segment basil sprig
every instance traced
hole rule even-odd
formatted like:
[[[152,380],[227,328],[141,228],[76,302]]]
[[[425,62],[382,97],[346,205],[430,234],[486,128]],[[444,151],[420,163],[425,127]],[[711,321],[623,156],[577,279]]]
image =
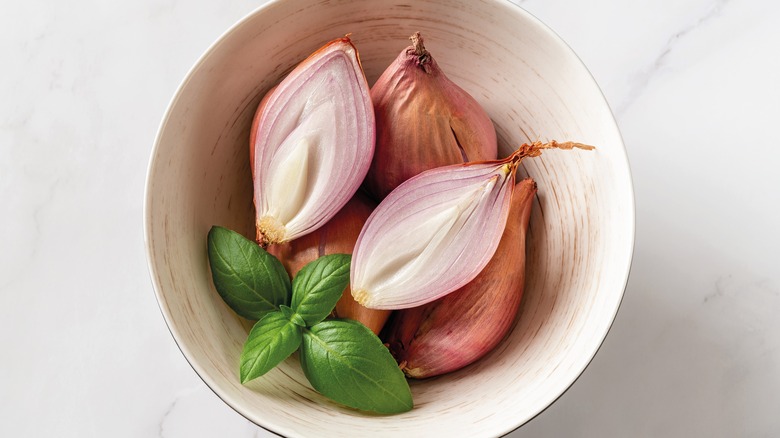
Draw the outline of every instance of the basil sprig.
[[[279,260],[256,244],[235,232],[214,226],[208,236],[209,260],[216,289],[228,306],[241,316],[258,320],[250,332],[240,358],[240,381],[245,383],[266,373],[300,348],[300,361],[306,376],[317,391],[337,402],[352,408],[384,414],[402,413],[412,409],[413,403],[409,386],[391,354],[376,335],[359,322],[345,319],[326,319],[348,285],[351,256],[347,254],[326,255],[304,266],[291,283]]]

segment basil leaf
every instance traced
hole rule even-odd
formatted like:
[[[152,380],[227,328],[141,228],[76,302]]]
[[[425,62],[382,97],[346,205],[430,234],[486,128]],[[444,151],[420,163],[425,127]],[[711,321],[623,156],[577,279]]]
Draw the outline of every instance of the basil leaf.
[[[283,315],[296,325],[302,327],[306,327],[306,324],[302,317],[293,311],[290,307],[284,305],[280,305],[280,310]]]
[[[222,298],[238,315],[250,319],[259,319],[269,311],[277,310],[278,306],[288,304],[291,287],[289,277],[280,261],[267,252],[254,242],[233,231],[222,227],[213,226],[208,235],[208,252],[213,281],[218,292]]]
[[[300,354],[300,362],[306,376],[314,388],[324,395],[340,403],[353,408],[385,414],[401,413],[411,410],[413,406],[412,396],[407,382],[393,357],[377,336],[366,327],[358,322],[344,319],[324,321],[304,331]]]
[[[273,311],[265,314],[253,327],[244,346],[240,360],[240,376],[241,384],[265,374],[297,350],[302,340],[301,328],[295,324],[279,311]]]
[[[304,319],[307,325],[311,326],[321,321],[330,314],[349,282],[349,275],[351,255],[345,254],[333,254],[323,256],[304,266],[294,278],[292,284],[292,309]]]

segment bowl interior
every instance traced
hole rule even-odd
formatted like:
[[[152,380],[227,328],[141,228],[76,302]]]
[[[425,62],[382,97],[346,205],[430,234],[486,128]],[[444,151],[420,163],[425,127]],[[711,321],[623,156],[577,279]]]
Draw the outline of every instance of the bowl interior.
[[[523,10],[507,2],[430,0],[417,2],[349,0],[322,2],[290,0],[266,5],[237,24],[208,51],[185,79],[161,126],[147,180],[146,233],[150,267],[161,309],[179,346],[196,371],[221,398],[246,417],[269,430],[289,436],[369,435],[373,436],[397,434],[456,436],[500,435],[520,426],[553,402],[576,379],[594,355],[613,320],[624,291],[633,247],[634,207],[630,174],[620,135],[600,90],[574,53],[548,29]],[[518,320],[509,337],[489,356],[460,372],[411,384],[416,406],[410,413],[389,417],[368,415],[337,406],[311,389],[295,357],[245,387],[237,378],[239,355],[250,326],[225,306],[211,284],[206,251],[206,235],[211,225],[222,225],[253,236],[252,186],[248,160],[248,134],[253,113],[262,95],[301,60],[329,40],[351,33],[360,54],[370,85],[408,43],[408,35],[420,30],[427,47],[449,77],[479,100],[495,123],[503,155],[527,140],[573,140],[598,146],[596,151],[550,151],[524,162],[520,173],[534,177],[540,189],[530,224],[526,291]]]

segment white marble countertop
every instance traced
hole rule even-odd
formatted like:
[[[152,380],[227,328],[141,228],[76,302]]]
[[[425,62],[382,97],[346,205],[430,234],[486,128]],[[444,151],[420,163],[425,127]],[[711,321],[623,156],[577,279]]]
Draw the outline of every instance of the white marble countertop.
[[[777,252],[780,247],[780,149],[774,136],[780,121],[780,43],[780,2],[755,0],[617,1],[583,2],[528,0],[520,3],[561,35],[589,66],[615,111],[631,161],[637,201],[637,233],[633,268],[623,304],[607,340],[583,376],[552,406],[511,437],[732,436],[765,437],[780,435],[780,278]],[[3,3],[0,14],[0,198],[3,205],[0,232],[0,437],[249,437],[272,436],[228,408],[203,384],[178,351],[158,309],[147,270],[142,229],[142,204],[146,168],[158,123],[181,78],[213,40],[262,1],[156,1],[118,2],[35,0]]]

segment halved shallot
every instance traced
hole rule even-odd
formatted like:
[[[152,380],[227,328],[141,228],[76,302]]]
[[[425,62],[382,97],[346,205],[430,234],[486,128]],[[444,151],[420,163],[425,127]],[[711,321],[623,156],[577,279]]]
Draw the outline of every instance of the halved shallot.
[[[493,256],[503,233],[515,184],[516,169],[523,158],[541,155],[541,149],[555,148],[568,149],[575,148],[592,149],[591,146],[571,142],[559,143],[554,141],[546,144],[539,142],[524,145],[506,159],[493,161],[474,162],[437,168],[422,173],[401,184],[385,198],[368,219],[359,237],[353,254],[350,279],[353,297],[365,307],[379,309],[400,309],[418,306],[442,297],[471,281],[483,269]]]
[[[375,138],[375,120],[367,82],[363,73],[357,50],[347,36],[330,42],[305,59],[280,83],[266,95],[258,107],[250,136],[250,156],[254,185],[254,202],[256,210],[257,241],[262,245],[285,242],[313,231],[324,224],[340,210],[354,194],[367,173],[373,154]]]

